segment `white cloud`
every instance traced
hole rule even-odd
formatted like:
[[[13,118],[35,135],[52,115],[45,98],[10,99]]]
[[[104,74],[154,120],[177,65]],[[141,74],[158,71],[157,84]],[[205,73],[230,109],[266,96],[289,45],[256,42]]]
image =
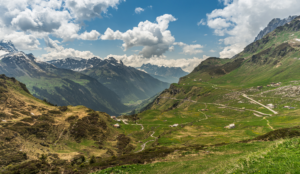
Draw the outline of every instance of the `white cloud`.
[[[144,9],[140,7],[138,7],[135,9],[135,13],[138,14],[139,14],[144,11]]]
[[[82,20],[89,20],[97,17],[100,18],[101,18],[101,13],[107,13],[107,9],[111,7],[112,8],[116,8],[117,10],[117,5],[123,0],[65,0],[66,8],[70,10],[71,14],[75,19]]]
[[[77,57],[85,59],[89,59],[93,57],[97,57],[99,56],[95,56],[92,52],[88,51],[82,51],[76,50],[72,48],[64,48],[63,46],[57,45],[61,43],[60,42],[56,40],[52,40],[51,38],[47,37],[44,38],[47,47],[43,49],[45,50],[49,53],[45,54],[42,54],[39,58],[38,56],[39,61],[47,61],[59,59],[63,59],[73,57]]]
[[[143,46],[142,50],[139,54],[145,56],[143,57],[149,58],[153,56],[160,56],[164,53],[169,50],[170,46],[174,43],[175,39],[171,34],[172,33],[168,30],[169,22],[176,21],[176,20],[173,16],[169,14],[165,14],[156,18],[157,23],[153,23],[147,20],[144,22],[140,22],[136,28],[135,26],[132,30],[128,30],[123,33],[118,30],[114,31],[108,27],[104,34],[101,37],[101,39],[106,40],[121,40],[124,42],[122,45],[125,51],[133,47],[139,46]]]
[[[199,44],[189,45],[182,42],[175,42],[174,45],[178,45],[178,46],[182,47],[183,51],[182,53],[184,54],[195,55],[193,54],[198,54],[203,52],[204,51],[200,49],[204,47],[203,46]]]
[[[201,19],[197,24],[198,26],[202,25],[206,25],[206,21],[205,23],[204,19]]]
[[[99,36],[100,38],[100,33],[95,30],[93,30],[90,32],[85,31],[85,32],[79,35],[78,36],[79,39],[86,40],[98,40]]]
[[[285,18],[291,15],[300,15],[300,0],[284,0],[286,1],[278,0],[220,0],[220,2],[223,2],[225,7],[222,9],[214,9],[211,13],[207,15],[207,24],[210,28],[214,29],[214,34],[221,36],[225,36],[223,42],[226,46],[222,52],[220,52],[220,57],[224,58],[227,57],[231,57],[238,53],[242,51],[245,46],[253,41],[255,37],[259,32],[262,29],[274,18]]]
[[[188,59],[184,58],[178,59],[166,59],[161,57],[157,57],[149,59],[147,58],[143,58],[143,56],[139,55],[135,55],[127,56],[126,54],[124,55],[109,55],[105,58],[113,57],[118,60],[122,60],[123,63],[128,66],[137,67],[141,67],[143,63],[144,64],[145,64],[149,63],[154,65],[172,67],[180,67],[185,71],[190,72],[204,60],[203,58],[199,58],[195,57]]]
[[[11,40],[14,44],[17,49],[22,50],[35,50],[40,49],[39,47],[40,43],[36,37],[30,34],[26,34],[25,32],[21,32],[13,31],[7,28],[1,28],[0,26],[0,40],[4,39],[7,40]]]
[[[212,49],[212,50],[209,51],[212,53],[216,52],[216,51]]]
[[[117,5],[124,0],[0,0],[0,31],[5,31],[7,38],[9,36],[19,49],[30,50],[35,49],[39,49],[39,44],[37,39],[41,39],[47,36],[52,35],[65,41],[71,41],[75,39],[88,40],[97,40],[101,34],[94,30],[81,32],[83,20],[89,20],[98,17],[100,18],[103,13],[107,13],[108,8],[117,8]],[[18,39],[18,43],[16,37],[20,37],[24,39]],[[29,44],[28,47],[24,45]]]
[[[196,39],[195,41],[191,41],[194,43],[198,42],[197,41]]]

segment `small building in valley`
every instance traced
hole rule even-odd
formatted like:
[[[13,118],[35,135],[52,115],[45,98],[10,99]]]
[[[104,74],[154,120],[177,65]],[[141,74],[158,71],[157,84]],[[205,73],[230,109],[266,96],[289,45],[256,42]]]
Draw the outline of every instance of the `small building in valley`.
[[[174,125],[170,125],[169,127],[178,127],[179,124],[172,124]]]
[[[266,106],[271,109],[274,109],[274,105],[272,104],[267,104]]]
[[[235,124],[233,123],[234,124],[229,124],[229,125],[224,127],[224,128],[231,129],[235,128]]]
[[[115,129],[116,128],[120,128],[120,125],[118,124],[114,124]]]
[[[111,119],[116,120],[116,116],[111,116]]]

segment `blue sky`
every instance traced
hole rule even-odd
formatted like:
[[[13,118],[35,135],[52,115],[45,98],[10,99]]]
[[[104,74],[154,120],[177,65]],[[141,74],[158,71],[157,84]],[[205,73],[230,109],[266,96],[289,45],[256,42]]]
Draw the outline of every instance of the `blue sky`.
[[[102,14],[103,18],[95,18],[84,22],[83,26],[80,32],[95,30],[102,34],[109,28],[113,30],[117,30],[124,32],[137,26],[139,22],[148,20],[149,21],[155,23],[157,17],[166,14],[170,14],[177,19],[175,22],[171,22],[168,29],[175,38],[175,42],[182,42],[188,44],[199,44],[203,46],[202,53],[190,55],[181,54],[182,50],[178,45],[173,52],[167,51],[164,55],[172,59],[189,58],[197,57],[201,58],[205,55],[214,56],[219,56],[218,52],[221,46],[218,45],[220,37],[214,35],[212,30],[207,25],[196,25],[200,20],[206,18],[206,14],[217,8],[222,8],[224,5],[217,0],[206,2],[204,0],[198,1],[191,0],[187,1],[179,0],[154,0],[150,1],[142,0],[128,0],[119,4],[117,8],[109,8],[106,14]],[[98,40],[94,41],[86,40],[76,40],[69,42],[63,42],[62,45],[66,48],[73,48],[77,50],[84,51],[89,50],[94,54],[103,58],[110,54],[117,55],[121,55],[125,54],[130,55],[136,53],[134,50],[141,50],[143,47],[133,47],[126,51],[122,50],[122,45],[123,41],[119,40]],[[43,50],[32,51],[37,57],[46,52]],[[145,10],[138,14],[134,12],[137,7],[143,8]],[[61,41],[63,40],[52,36],[52,38]],[[213,53],[209,50],[214,50],[217,51]],[[40,44],[44,44],[42,38]]]
[[[202,61],[209,56],[229,58],[242,51],[244,47],[251,43],[259,32],[274,18],[285,18],[291,15],[300,15],[300,2],[296,0],[213,0],[136,0],[19,0],[2,0],[0,4],[0,39],[11,40],[18,49],[27,53],[31,52],[41,61],[71,57],[91,58],[95,56],[102,58],[107,58],[111,56],[123,61],[128,66],[138,67],[145,63],[160,65],[180,67],[189,72]]]

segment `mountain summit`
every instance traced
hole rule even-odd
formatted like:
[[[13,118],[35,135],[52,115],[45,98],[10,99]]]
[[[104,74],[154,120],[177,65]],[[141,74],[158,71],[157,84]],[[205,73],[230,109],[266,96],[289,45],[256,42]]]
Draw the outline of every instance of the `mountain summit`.
[[[270,22],[269,23],[267,27],[261,31],[260,32],[256,38],[255,38],[254,42],[261,39],[264,36],[269,33],[276,29],[277,27],[285,25],[285,24],[290,22],[296,18],[298,16],[289,16],[289,17],[284,19],[276,18],[275,18]]]
[[[13,43],[9,40],[0,40],[0,49],[1,51],[1,47],[10,52],[18,52],[18,51],[15,47]]]

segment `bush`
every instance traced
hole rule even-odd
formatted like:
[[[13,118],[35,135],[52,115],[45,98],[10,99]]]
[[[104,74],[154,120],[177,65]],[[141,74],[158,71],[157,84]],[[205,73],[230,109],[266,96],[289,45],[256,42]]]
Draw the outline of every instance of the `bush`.
[[[64,112],[68,110],[68,107],[66,106],[60,106],[59,109],[60,111]]]
[[[93,155],[90,160],[89,163],[92,164],[96,162],[96,159],[94,155]]]

